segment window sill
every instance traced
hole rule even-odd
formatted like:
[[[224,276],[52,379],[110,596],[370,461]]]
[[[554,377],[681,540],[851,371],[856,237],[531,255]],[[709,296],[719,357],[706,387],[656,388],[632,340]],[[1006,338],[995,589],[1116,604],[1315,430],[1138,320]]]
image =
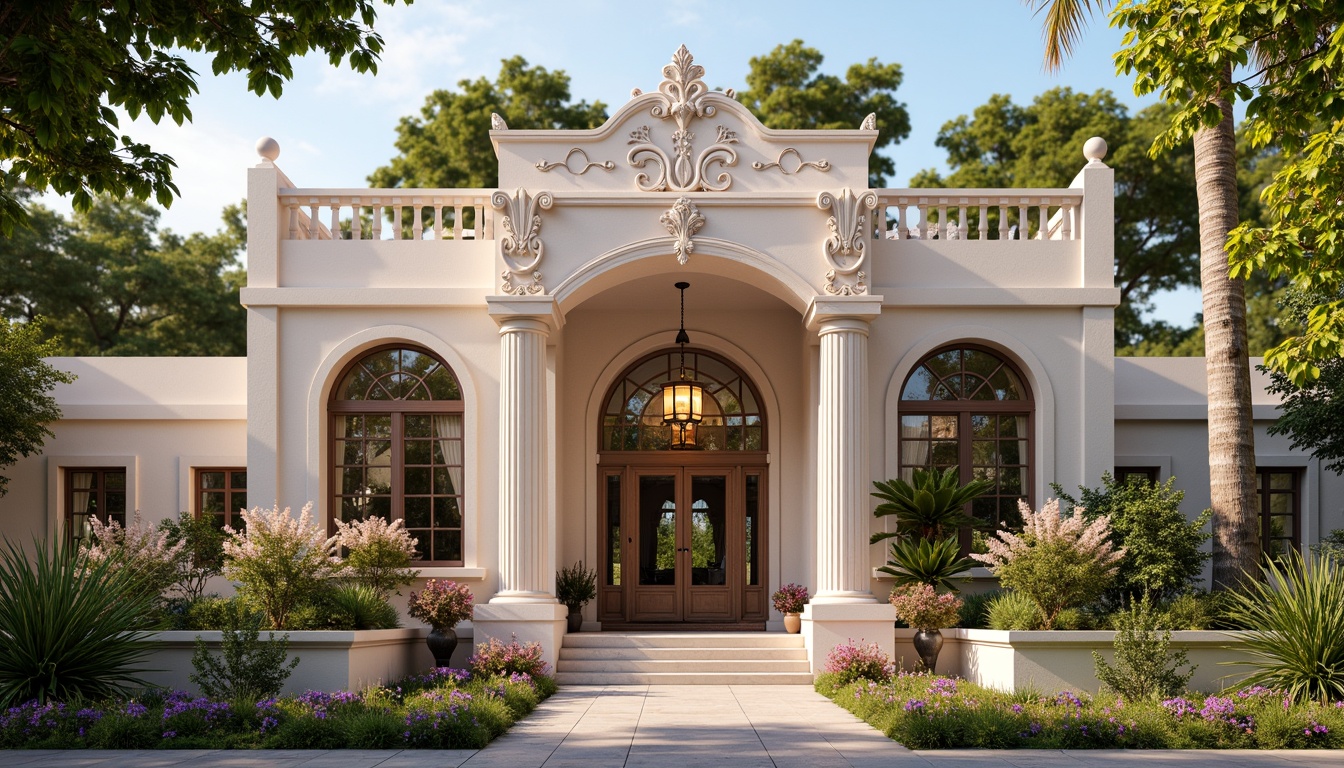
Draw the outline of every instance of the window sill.
[[[470,567],[454,567],[430,566],[418,568],[420,578],[448,578],[463,581],[483,581],[486,577],[486,568]]]

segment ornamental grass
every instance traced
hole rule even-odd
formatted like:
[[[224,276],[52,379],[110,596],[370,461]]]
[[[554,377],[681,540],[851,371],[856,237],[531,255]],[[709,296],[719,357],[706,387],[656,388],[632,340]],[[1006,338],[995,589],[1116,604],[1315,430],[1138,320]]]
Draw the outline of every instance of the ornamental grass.
[[[1258,686],[1208,695],[1191,693],[1168,699],[1131,700],[1112,695],[1092,695],[1066,691],[1050,694],[1036,692],[1002,693],[961,680],[927,673],[901,673],[877,681],[862,679],[847,681],[837,674],[824,674],[816,681],[816,690],[910,749],[1020,748],[1031,749],[1332,749],[1344,748],[1344,702],[1297,702],[1282,692]]]
[[[216,700],[179,691],[151,691],[130,699],[112,699],[78,705],[32,700],[0,712],[0,749],[402,749],[407,748],[480,749],[557,690],[552,678],[522,674],[482,677],[465,670],[439,668],[389,684],[359,691],[309,692],[250,703]]]

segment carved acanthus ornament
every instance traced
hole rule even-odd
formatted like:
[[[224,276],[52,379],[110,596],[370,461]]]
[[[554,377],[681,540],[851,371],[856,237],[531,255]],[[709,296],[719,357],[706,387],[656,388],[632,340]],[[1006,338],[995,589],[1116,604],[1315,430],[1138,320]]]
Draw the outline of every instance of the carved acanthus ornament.
[[[542,223],[540,211],[551,209],[554,199],[550,192],[542,191],[532,194],[519,187],[512,195],[500,189],[491,195],[491,203],[494,208],[505,212],[501,223],[505,236],[499,241],[506,268],[501,274],[501,292],[511,295],[534,294],[544,293],[541,273],[538,268],[544,253],[544,244],[539,236]]]
[[[875,113],[869,113],[863,120],[860,126],[860,130],[869,130],[873,131],[877,130],[877,121]]]
[[[685,197],[680,197],[671,208],[662,214],[660,221],[674,238],[673,249],[679,263],[683,266],[688,263],[689,255],[694,251],[694,242],[692,238],[705,225],[705,219],[692,201]]]
[[[508,130],[508,127],[504,118],[497,113],[491,112],[491,129],[494,130],[501,131]]]
[[[826,272],[826,292],[835,295],[854,295],[867,293],[866,274],[863,270],[866,253],[866,241],[869,237],[866,212],[877,206],[877,194],[871,190],[865,190],[857,197],[850,188],[844,188],[837,194],[822,191],[817,198],[818,207],[832,212],[826,223],[831,233],[822,247],[830,269]]]
[[[791,146],[780,151],[776,160],[769,163],[753,162],[752,166],[755,170],[762,171],[777,168],[785,175],[793,175],[805,168],[813,168],[824,173],[829,171],[832,165],[825,159],[817,161],[804,161],[799,151]],[[784,162],[786,158],[792,158],[792,162],[787,166]]]
[[[574,175],[582,175],[592,168],[599,168],[608,172],[614,170],[616,164],[612,161],[593,162],[582,148],[574,147],[569,150],[563,161],[551,163],[542,159],[534,165],[540,172],[547,172],[557,169],[562,169]],[[576,155],[582,159],[582,164],[577,171],[569,164]]]
[[[737,164],[737,154],[731,145],[738,142],[734,132],[722,125],[716,126],[716,142],[696,154],[694,149],[695,133],[691,130],[692,120],[713,116],[717,112],[713,105],[705,103],[705,98],[710,92],[703,80],[704,68],[693,63],[693,58],[683,44],[673,56],[672,62],[663,68],[664,79],[654,97],[658,102],[649,110],[652,116],[661,120],[674,120],[677,127],[672,134],[673,159],[664,149],[652,143],[648,125],[631,132],[629,143],[632,147],[626,161],[633,167],[642,168],[652,161],[658,168],[655,179],[643,172],[636,174],[636,185],[642,191],[724,191],[732,184],[732,177],[724,170],[715,177],[709,166],[731,167]]]

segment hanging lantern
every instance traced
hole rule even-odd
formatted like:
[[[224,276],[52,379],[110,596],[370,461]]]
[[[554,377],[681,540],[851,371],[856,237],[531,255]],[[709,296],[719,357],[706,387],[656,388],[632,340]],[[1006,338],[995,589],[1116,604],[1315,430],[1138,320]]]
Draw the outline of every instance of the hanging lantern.
[[[678,379],[665,383],[662,387],[663,421],[671,427],[671,448],[676,449],[693,449],[697,447],[696,437],[697,425],[703,420],[703,386],[687,377],[685,365],[685,345],[690,341],[684,327],[684,290],[690,286],[688,282],[678,282],[674,286],[681,291],[681,324],[675,342],[680,345],[680,370]]]

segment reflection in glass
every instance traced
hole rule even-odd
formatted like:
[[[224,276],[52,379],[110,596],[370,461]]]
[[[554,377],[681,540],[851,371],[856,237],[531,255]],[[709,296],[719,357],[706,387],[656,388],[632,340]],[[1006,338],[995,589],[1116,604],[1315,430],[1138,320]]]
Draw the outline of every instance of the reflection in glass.
[[[606,543],[606,571],[604,583],[608,585],[617,586],[621,585],[621,555],[622,549],[620,520],[621,486],[621,475],[606,475],[606,526],[607,530]]]
[[[745,477],[746,484],[745,495],[745,547],[746,585],[753,586],[759,584],[759,562],[758,543],[760,535],[760,515],[759,511],[760,475],[750,474]]]
[[[675,497],[676,476],[640,476],[638,484],[639,547],[639,581],[640,585],[675,584],[676,540],[676,523],[677,507]]]
[[[725,583],[726,549],[726,516],[727,478],[723,476],[694,476],[691,480],[691,569],[692,585],[719,585]]]

